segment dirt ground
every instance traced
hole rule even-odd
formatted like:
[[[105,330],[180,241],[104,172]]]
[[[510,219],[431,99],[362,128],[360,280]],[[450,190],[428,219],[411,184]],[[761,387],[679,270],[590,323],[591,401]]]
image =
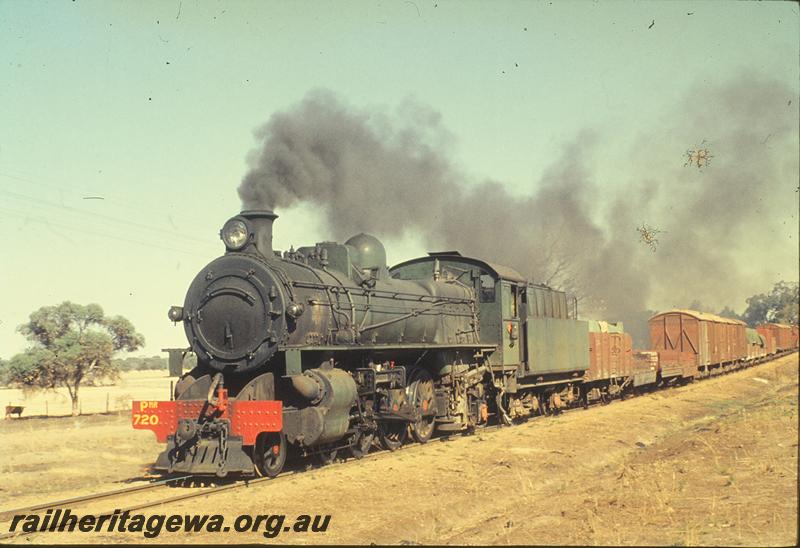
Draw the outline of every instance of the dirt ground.
[[[359,461],[350,460],[242,489],[175,504],[150,513],[190,514],[222,512],[231,523],[239,514],[286,514],[288,523],[301,514],[331,514],[326,533],[282,533],[270,541],[260,533],[165,533],[150,542],[413,544],[705,545],[788,546],[797,542],[798,354],[729,375],[604,406],[531,421],[518,426],[405,448],[394,454],[384,453]],[[128,430],[126,417],[109,416],[75,419],[3,421],[0,431],[6,449],[0,507],[4,508],[121,486],[112,481],[142,473],[158,449],[151,433]],[[149,542],[138,533],[53,533],[16,537],[13,542],[102,543]]]

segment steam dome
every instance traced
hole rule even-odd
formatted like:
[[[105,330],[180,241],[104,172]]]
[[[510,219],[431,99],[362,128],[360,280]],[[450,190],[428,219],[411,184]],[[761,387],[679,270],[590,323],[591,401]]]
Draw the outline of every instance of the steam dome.
[[[387,268],[386,252],[384,246],[376,237],[365,233],[361,233],[348,239],[344,244],[354,248],[358,255],[352,259],[361,269],[378,270],[382,270]]]

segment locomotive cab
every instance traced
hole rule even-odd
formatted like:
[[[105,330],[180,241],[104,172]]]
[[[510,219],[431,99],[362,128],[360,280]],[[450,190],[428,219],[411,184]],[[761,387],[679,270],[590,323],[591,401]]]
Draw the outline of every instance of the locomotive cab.
[[[524,407],[515,397],[518,392],[537,391],[545,397],[542,403],[528,399],[524,406],[527,411],[542,409],[547,406],[559,408],[564,404],[579,397],[579,385],[589,365],[588,342],[588,323],[577,319],[576,305],[569,307],[566,294],[543,285],[532,284],[511,268],[464,256],[455,251],[447,251],[404,262],[391,268],[392,276],[401,279],[418,279],[431,276],[469,285],[479,297],[480,341],[495,345],[498,350],[487,356],[487,363],[495,379],[495,386],[505,395],[496,404],[501,415],[507,415],[512,407]]]

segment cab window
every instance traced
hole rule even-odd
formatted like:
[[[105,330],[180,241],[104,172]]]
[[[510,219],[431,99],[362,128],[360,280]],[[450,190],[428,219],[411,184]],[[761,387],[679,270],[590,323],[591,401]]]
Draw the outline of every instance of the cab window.
[[[519,316],[518,311],[518,302],[519,298],[518,293],[518,286],[511,286],[511,298],[510,303],[511,313],[511,317],[515,318]]]
[[[480,275],[480,302],[485,303],[491,303],[495,302],[495,282],[491,275],[486,274]]]

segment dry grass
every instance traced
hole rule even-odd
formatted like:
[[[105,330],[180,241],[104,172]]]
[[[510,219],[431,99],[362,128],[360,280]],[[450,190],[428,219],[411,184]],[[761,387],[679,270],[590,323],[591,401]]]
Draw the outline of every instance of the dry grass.
[[[0,463],[0,474],[4,479],[0,492],[0,508],[18,507],[46,500],[56,500],[121,487],[119,481],[140,476],[146,472],[160,448],[151,432],[134,430],[130,426],[130,414],[122,412],[118,414],[42,419],[13,420],[0,423],[0,437],[3,443],[3,459]]]
[[[590,489],[585,530],[580,535],[592,544],[756,545],[792,544],[796,530],[797,430],[796,397],[793,401],[747,406],[724,417],[709,416],[688,430],[669,436],[613,469],[605,470],[602,481]]]

